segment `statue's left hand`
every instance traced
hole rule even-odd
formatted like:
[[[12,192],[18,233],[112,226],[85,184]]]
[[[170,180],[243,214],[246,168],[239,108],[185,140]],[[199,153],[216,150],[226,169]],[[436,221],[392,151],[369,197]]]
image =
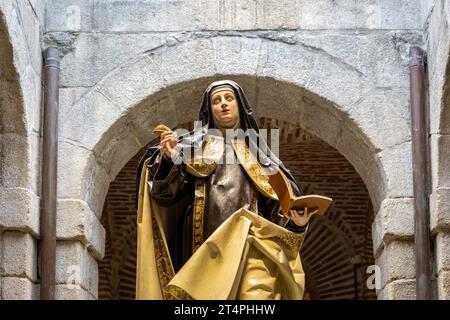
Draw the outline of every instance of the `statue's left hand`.
[[[291,209],[287,215],[287,217],[291,219],[292,222],[298,226],[302,227],[306,225],[308,223],[310,216],[310,214],[308,212],[308,208],[306,207],[302,210]]]

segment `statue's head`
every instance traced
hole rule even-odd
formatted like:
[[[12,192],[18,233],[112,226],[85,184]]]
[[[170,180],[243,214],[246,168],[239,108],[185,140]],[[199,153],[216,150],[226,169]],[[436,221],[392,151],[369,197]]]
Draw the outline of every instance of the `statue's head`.
[[[240,128],[244,130],[250,129],[259,130],[250,105],[246,97],[242,88],[235,82],[231,80],[219,80],[210,84],[204,92],[198,119],[202,126],[207,125],[208,128],[226,129],[231,128],[235,129]]]
[[[210,97],[210,102],[212,114],[217,127],[228,129],[229,128],[239,128],[239,103],[236,96],[235,92],[232,86],[227,84],[223,84],[218,86],[211,90]]]

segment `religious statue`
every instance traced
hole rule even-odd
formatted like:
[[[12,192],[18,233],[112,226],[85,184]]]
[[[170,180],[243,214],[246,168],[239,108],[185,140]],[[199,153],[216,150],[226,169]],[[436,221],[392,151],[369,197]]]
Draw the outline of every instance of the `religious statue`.
[[[290,172],[270,149],[259,131],[252,109],[241,87],[232,80],[215,81],[205,90],[199,114],[199,123],[193,131],[180,135],[164,126],[156,127],[155,132],[160,135],[160,143],[148,149],[138,167],[137,191],[138,229],[136,291],[136,299],[209,299],[303,299],[305,277],[299,253],[312,213],[298,207],[280,209],[280,203],[291,203],[294,196],[302,196],[301,189]],[[290,199],[275,189],[271,179],[275,173],[282,176],[290,191]],[[322,214],[328,206],[319,204]]]

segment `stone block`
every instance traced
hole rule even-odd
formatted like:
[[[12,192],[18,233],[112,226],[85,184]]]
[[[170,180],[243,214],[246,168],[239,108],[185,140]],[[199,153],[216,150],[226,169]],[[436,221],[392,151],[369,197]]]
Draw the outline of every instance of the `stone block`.
[[[87,291],[95,297],[98,297],[98,268],[95,260],[80,241],[57,241],[56,256],[57,265],[56,266],[56,285],[69,285],[69,287],[78,286]]]
[[[0,271],[2,277],[11,277],[26,278],[34,282],[37,281],[37,241],[30,235],[31,234],[13,231],[8,231],[3,233],[2,238],[3,254]]]
[[[0,279],[2,288],[1,295],[1,300],[35,300],[39,299],[39,286],[35,284],[26,278],[8,277],[3,277]]]
[[[228,1],[208,0],[192,1],[162,1],[140,0],[138,1],[97,1],[94,5],[94,30],[99,31],[113,31],[117,32],[130,31],[140,32],[145,31],[159,32],[164,31],[209,30],[244,30],[267,29],[294,29],[298,27],[297,10],[297,0],[267,0],[263,2],[256,2],[248,0]]]
[[[39,159],[40,138],[34,134],[27,137],[15,134],[2,134],[0,142],[0,186],[8,188],[17,188],[17,187],[30,189],[37,193],[40,188],[39,183],[40,160]]]
[[[20,81],[9,81],[5,80],[0,77],[0,104],[2,111],[0,114],[0,134],[13,133],[20,135],[27,135],[27,125],[20,86]],[[0,146],[2,142],[0,139]]]
[[[446,232],[439,232],[436,237],[436,263],[437,273],[439,274],[442,272],[446,271],[450,271],[450,233]]]
[[[161,71],[162,55],[161,50],[156,50],[155,52],[147,53],[138,56],[134,59],[103,80],[100,85],[99,90],[119,107],[125,110],[140,103],[153,94],[165,89],[166,86],[165,79],[166,74]],[[127,77],[122,76],[125,70]]]
[[[149,34],[121,34],[99,33],[81,33],[74,39],[73,43],[69,45],[69,49],[67,53],[61,60],[61,78],[60,82],[61,86],[73,87],[90,86],[94,85],[115,69],[127,62],[136,59],[140,53],[147,52],[161,45],[163,41],[161,35]],[[128,75],[133,75],[133,72]]]
[[[378,153],[379,158],[384,170],[385,176],[385,182],[387,187],[386,194],[386,198],[404,198],[413,197],[412,166],[412,149],[410,141],[383,150]]]
[[[215,76],[216,70],[214,56],[214,48],[211,39],[201,39],[196,41],[191,41],[183,43],[177,46],[167,47],[162,47],[162,56],[161,71],[166,81],[166,85],[172,85],[198,78]]]
[[[58,284],[60,285],[56,285],[55,290],[55,299],[60,300],[96,300],[97,298],[83,288],[78,285]]]
[[[103,258],[105,247],[105,231],[98,218],[90,209],[86,202],[79,200],[58,200],[57,223],[57,240],[80,240],[92,253],[95,258],[99,260]]]
[[[376,257],[376,264],[380,267],[382,272],[381,277],[382,286],[386,287],[390,283],[394,281],[415,278],[415,265],[414,242],[406,241],[392,241],[386,245],[380,256]]]
[[[19,7],[20,17],[20,22],[23,29],[23,34],[26,42],[27,52],[22,52],[20,53],[27,56],[30,63],[36,74],[40,75],[42,68],[42,58],[40,38],[41,33],[40,24],[39,20],[32,6],[29,1],[25,0],[18,0],[17,3]]]
[[[8,229],[21,230],[26,232],[30,232],[35,235],[39,235],[39,223],[40,199],[30,190],[19,188],[0,188],[0,229]]]
[[[93,150],[96,144],[101,138],[104,133],[124,114],[124,111],[106,96],[97,90],[93,90],[85,95],[65,113],[60,115],[59,128],[59,134],[60,140],[68,140],[84,147],[89,150]]]
[[[430,199],[430,225],[432,233],[436,233],[442,230],[450,230],[450,189],[437,189],[431,194]]]
[[[58,199],[77,199],[86,201],[93,212],[100,217],[103,207],[103,203],[111,181],[104,167],[99,163],[92,152],[80,147],[64,142],[60,142],[58,151],[59,155],[58,168]]]
[[[403,0],[396,1],[384,0],[374,0],[357,2],[350,0],[321,0],[313,2],[306,0],[300,0],[298,5],[299,11],[300,27],[303,29],[419,29],[422,27],[420,17],[417,13],[421,9],[419,2]],[[402,12],[401,17],[396,13]]]
[[[385,288],[381,290],[378,294],[378,299],[385,300],[416,300],[416,291],[415,284],[416,284],[414,279],[406,279],[404,280],[397,280],[387,284]]]
[[[411,131],[410,127],[409,92],[406,88],[402,88],[394,89],[390,88],[388,89],[380,89],[373,91],[369,94],[364,96],[362,100],[348,113],[350,117],[373,144],[378,149],[383,149],[403,143],[410,140]]]
[[[407,87],[409,83],[409,74],[401,55],[399,53],[403,40],[404,34],[398,31],[369,33],[346,33],[326,31],[315,33],[308,32],[301,30],[296,33],[296,40],[298,45],[302,45],[333,58],[347,66],[348,68],[360,73],[366,78],[371,80],[374,86],[381,87]]]
[[[41,79],[39,74],[29,65],[25,70],[21,78],[21,86],[23,94],[23,98],[25,110],[25,114],[26,124],[28,134],[40,135],[42,129],[41,128]]]
[[[261,45],[261,53],[259,59],[257,75],[259,77],[268,77],[273,78],[276,80],[287,80],[302,87],[305,87],[314,70],[315,63],[319,59],[317,55],[300,46],[294,46],[282,43],[269,41],[263,41]]]
[[[431,151],[431,159],[432,189],[443,188],[450,189],[450,135],[432,135],[430,141]]]
[[[379,250],[382,250],[385,245],[391,241],[396,240],[412,240],[414,237],[414,206],[413,199],[409,198],[404,199],[384,199],[379,210],[375,217],[372,227],[372,235],[374,251],[375,255],[378,255]]]
[[[261,39],[252,39],[240,37],[215,37],[212,39],[215,55],[216,72],[219,74],[229,75],[242,74],[255,74],[258,66],[261,46]]]
[[[46,1],[46,19],[45,23],[47,32],[58,31],[66,31],[77,32],[84,31],[84,32],[92,30],[93,12],[93,6],[94,0],[73,0],[67,1],[54,0],[50,1]]]
[[[443,300],[450,300],[450,271],[443,271],[439,273],[438,278],[438,299]]]

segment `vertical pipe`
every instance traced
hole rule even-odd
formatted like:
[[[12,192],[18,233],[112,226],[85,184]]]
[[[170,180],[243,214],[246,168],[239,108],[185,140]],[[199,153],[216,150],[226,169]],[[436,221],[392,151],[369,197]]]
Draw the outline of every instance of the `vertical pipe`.
[[[42,191],[40,225],[40,298],[44,300],[53,300],[55,291],[56,248],[56,210],[57,188],[57,128],[59,97],[59,53],[57,47],[48,47],[44,53],[44,89],[43,96],[44,100],[43,119],[44,117],[43,130]]]
[[[412,129],[413,181],[414,192],[415,250],[416,284],[416,299],[423,300],[431,298],[430,265],[430,247],[429,224],[429,213],[428,182],[429,171],[427,149],[427,126],[425,104],[425,78],[424,53],[422,49],[418,47],[411,47],[410,52],[410,93],[411,115]]]

